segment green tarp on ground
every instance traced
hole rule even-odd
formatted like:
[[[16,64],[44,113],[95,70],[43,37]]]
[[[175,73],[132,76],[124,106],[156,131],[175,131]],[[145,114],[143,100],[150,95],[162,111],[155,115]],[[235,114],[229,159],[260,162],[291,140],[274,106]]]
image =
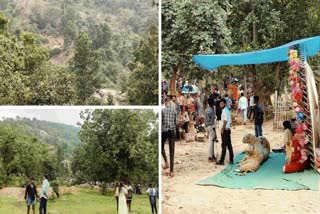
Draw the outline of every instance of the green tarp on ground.
[[[319,185],[320,177],[314,170],[310,169],[299,173],[285,174],[281,171],[285,162],[285,153],[271,153],[267,161],[263,163],[261,167],[255,172],[248,173],[244,176],[240,176],[239,173],[232,171],[240,167],[236,165],[228,165],[224,170],[217,174],[208,178],[197,183],[198,185],[215,186],[238,189],[266,189],[289,190],[319,190]],[[235,164],[244,157],[244,153],[235,156]]]

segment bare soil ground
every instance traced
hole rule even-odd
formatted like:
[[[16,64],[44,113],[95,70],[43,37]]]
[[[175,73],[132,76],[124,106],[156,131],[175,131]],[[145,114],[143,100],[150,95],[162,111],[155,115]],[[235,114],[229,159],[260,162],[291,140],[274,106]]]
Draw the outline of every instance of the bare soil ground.
[[[273,190],[255,190],[233,189],[224,188],[213,186],[204,186],[196,185],[195,183],[208,177],[218,173],[226,166],[216,166],[215,163],[208,163],[208,142],[190,142],[186,143],[177,141],[175,149],[175,178],[168,177],[168,171],[162,170],[162,213],[167,214],[176,213],[174,214],[215,213],[275,213],[319,213],[320,209],[320,191],[309,191],[305,190],[295,191]],[[235,155],[243,151],[247,147],[240,142],[244,134],[249,133],[254,134],[254,127],[252,123],[245,125],[240,125],[236,126],[232,129],[231,138]],[[263,126],[263,134],[270,142],[272,148],[277,148],[281,144],[282,134],[282,130],[273,131],[272,126],[272,121],[268,121]],[[221,141],[219,138],[219,156],[221,153]],[[225,160],[225,164],[228,164],[228,151]],[[165,145],[167,154],[169,154],[168,145]]]
[[[19,201],[23,201],[24,200],[25,188],[11,187],[6,188],[0,189],[0,197],[10,197],[15,198]],[[77,187],[71,186],[73,187],[61,187],[59,188],[59,192],[61,195],[66,194],[74,194],[78,193],[79,189]],[[50,197],[53,193],[54,195],[52,188],[50,188],[49,191],[49,195]],[[41,189],[38,187],[37,189],[39,195],[41,190]]]
[[[96,92],[95,97],[101,99],[105,102],[107,103],[108,102],[108,98],[110,95],[113,99],[113,104],[111,105],[117,105],[115,106],[123,105],[127,105],[126,95],[125,94],[121,94],[119,91],[112,89],[100,89],[99,93],[97,93]]]

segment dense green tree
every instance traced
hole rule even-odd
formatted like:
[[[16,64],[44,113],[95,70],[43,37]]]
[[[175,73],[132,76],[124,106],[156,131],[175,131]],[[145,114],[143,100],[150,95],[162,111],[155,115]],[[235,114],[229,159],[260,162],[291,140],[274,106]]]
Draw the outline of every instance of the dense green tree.
[[[64,48],[66,48],[70,46],[75,39],[77,35],[78,31],[76,24],[73,22],[69,21],[65,27],[63,31],[64,39]]]
[[[11,104],[15,105],[30,104],[48,104],[68,104],[72,103],[74,94],[74,86],[72,85],[73,75],[66,72],[63,68],[53,65],[48,62],[48,49],[39,46],[37,38],[31,33],[22,32],[19,40],[6,31],[7,27],[6,28],[7,23],[5,21],[1,21],[0,29],[3,29],[3,33],[0,33],[0,54],[2,61],[0,65],[0,79],[2,83],[0,87],[0,92],[1,96],[0,101],[1,104]],[[0,20],[6,20],[4,18]]]
[[[92,45],[94,50],[96,50],[100,48],[107,48],[110,46],[112,34],[110,27],[109,28],[108,24],[104,23],[105,24],[101,24],[98,26],[96,26],[95,30],[93,33],[93,37],[94,37]]]
[[[256,1],[249,0],[245,1],[233,1],[231,14],[228,20],[229,25],[232,30],[232,37],[233,43],[232,48],[232,52],[240,52],[265,49],[275,47],[289,42],[295,40],[318,35],[319,24],[314,24],[320,20],[312,11],[316,10],[320,5],[319,1],[310,0],[306,1],[291,0],[275,1]],[[270,95],[276,90],[282,92],[287,82],[287,78],[289,69],[286,62],[277,63],[262,65],[249,65],[241,68],[240,72],[248,77],[247,80],[256,89],[256,93],[261,96],[262,100],[265,104],[270,100]],[[235,70],[228,68],[223,68],[224,71],[229,70]]]
[[[227,53],[231,43],[230,31],[227,25],[226,21],[230,11],[230,6],[229,1],[212,1],[202,0],[198,1],[190,0],[182,0],[178,1],[170,0],[162,1],[162,35],[162,71],[165,77],[170,79],[170,92],[175,94],[175,81],[179,74],[185,76],[202,78],[204,71],[195,66],[191,59],[192,54],[205,53]]]
[[[7,184],[13,176],[21,176],[26,178],[33,176],[39,179],[43,173],[46,166],[46,161],[51,157],[49,154],[49,150],[47,146],[41,143],[34,137],[27,136],[19,132],[19,128],[9,125],[0,125],[0,161],[2,164],[2,177],[3,178],[2,183]],[[48,167],[45,172],[52,173]]]
[[[71,63],[71,70],[75,73],[76,77],[77,99],[77,103],[80,104],[88,103],[90,97],[92,97],[93,93],[100,89],[101,81],[95,77],[99,71],[101,63],[100,64],[101,58],[101,52],[97,51],[92,51],[91,46],[91,41],[88,36],[85,32],[80,32],[76,39],[75,44],[75,55]]]
[[[72,161],[72,169],[79,182],[83,182],[95,180],[110,182],[116,180],[140,180],[144,182],[154,181],[158,174],[157,161],[158,150],[157,137],[156,123],[157,119],[154,112],[146,110],[97,110],[83,112],[82,115],[84,122],[81,128],[80,135],[81,139],[85,144],[75,151]]]
[[[158,30],[156,26],[151,26],[147,34],[133,54],[133,60],[130,64],[129,67],[132,72],[127,82],[126,86],[126,90],[128,94],[129,99],[129,103],[133,105],[158,105],[158,82],[159,84],[158,77]]]

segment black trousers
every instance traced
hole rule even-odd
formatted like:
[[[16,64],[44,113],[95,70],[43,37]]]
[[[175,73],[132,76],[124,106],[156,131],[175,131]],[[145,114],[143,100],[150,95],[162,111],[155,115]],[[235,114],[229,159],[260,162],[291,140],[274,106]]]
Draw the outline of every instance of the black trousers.
[[[152,211],[153,214],[154,212],[157,213],[156,198],[156,196],[149,196],[150,203]]]
[[[253,112],[253,106],[249,106],[249,108],[247,114],[247,119],[249,119],[250,121],[251,117],[251,116]]]
[[[174,132],[173,130],[169,130],[166,132],[162,132],[162,155],[163,157],[165,162],[168,162],[164,146],[167,139],[169,140],[169,144],[170,162],[170,172],[173,172],[174,164],[174,155],[175,145],[174,136]]]
[[[229,154],[229,158],[231,163],[233,161],[234,155],[232,146],[231,141],[231,131],[230,129],[228,130],[224,130],[223,134],[221,135],[222,141],[222,145],[221,143],[222,148],[222,152],[220,161],[223,162],[224,162],[225,157],[226,153],[226,149],[228,148]]]
[[[42,213],[45,214],[47,213],[47,208],[46,210],[47,206],[47,199],[46,199],[42,197],[41,199],[40,197],[40,202],[39,213],[42,214]]]

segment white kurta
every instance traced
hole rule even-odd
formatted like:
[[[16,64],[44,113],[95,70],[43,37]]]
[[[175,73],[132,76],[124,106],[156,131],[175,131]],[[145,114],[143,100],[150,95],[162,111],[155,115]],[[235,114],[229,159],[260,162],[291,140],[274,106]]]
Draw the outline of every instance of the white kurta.
[[[126,202],[126,195],[128,194],[128,190],[127,192],[126,188],[122,187],[120,192],[119,195],[119,214],[128,214],[128,210]]]

